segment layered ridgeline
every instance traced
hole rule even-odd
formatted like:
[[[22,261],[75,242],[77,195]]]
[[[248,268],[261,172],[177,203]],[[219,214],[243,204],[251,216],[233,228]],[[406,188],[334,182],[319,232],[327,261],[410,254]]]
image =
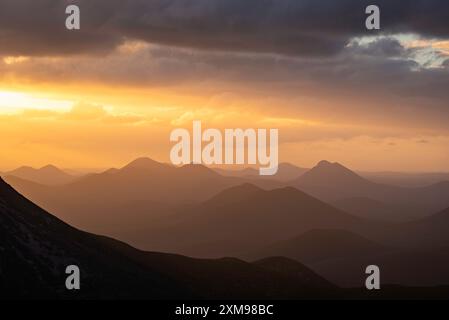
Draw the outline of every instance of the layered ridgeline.
[[[322,297],[333,297],[339,292],[336,287],[296,261],[283,258],[269,258],[253,263],[248,263],[232,258],[213,260],[203,260],[168,254],[143,252],[115,240],[80,231],[66,224],[35,205],[19,194],[0,178],[0,298],[98,298],[102,299],[119,298],[146,298],[150,299],[189,298],[264,298],[268,299]],[[65,288],[65,268],[69,265],[77,265],[81,271],[81,290],[70,291]]]
[[[179,255],[139,251],[121,242],[77,230],[44,211],[13,190],[9,185],[0,180],[0,290],[2,298],[135,298],[162,299],[223,298],[227,299],[256,298],[273,299],[379,297],[389,298],[422,297],[447,298],[448,287],[440,287],[449,282],[447,278],[448,254],[444,248],[417,252],[397,250],[342,230],[323,229],[307,232],[302,235],[273,243],[246,255],[253,264],[233,258],[211,259],[194,259]],[[215,200],[230,206],[240,203],[253,195],[260,202],[262,194],[270,201],[279,196],[286,201],[285,190],[276,191],[271,195],[256,187],[246,185],[221,194],[203,205],[216,207]],[[319,274],[340,284],[355,287],[363,286],[365,276],[362,267],[374,263],[378,264],[382,271],[382,291],[365,295],[365,289],[342,290],[338,288],[311,270],[319,270]],[[448,210],[420,222],[406,225],[415,232],[428,232],[428,225],[443,228],[448,219]],[[65,267],[74,264],[81,268],[81,291],[68,291],[65,287]],[[434,285],[439,287],[420,288],[391,287],[384,284],[407,283],[417,285]],[[343,214],[346,223],[352,224],[355,218]],[[305,261],[312,269],[306,267],[292,258]],[[336,213],[322,203],[328,215]],[[267,222],[273,221],[267,208]],[[281,255],[291,258],[276,257],[266,258]],[[236,242],[242,236],[237,233]],[[298,191],[287,189],[287,193]],[[319,205],[311,201],[310,206]],[[173,238],[179,236],[174,232]]]
[[[47,186],[12,176],[8,176],[4,179],[26,197],[48,211],[74,226],[93,232],[122,237],[121,231],[128,226],[130,230],[141,229],[151,225],[156,217],[171,215],[174,207],[181,207],[203,201],[232,186],[253,181],[249,178],[224,177],[212,170],[201,165],[188,165],[179,167],[157,162],[147,158],[140,158],[119,169],[110,169],[102,173],[86,175],[71,183],[60,186]],[[264,188],[273,188],[279,186],[278,182],[263,180],[253,180],[257,185]]]
[[[332,204],[353,214],[374,219],[401,221],[415,219],[428,216],[449,207],[449,181],[444,181],[423,187],[409,188],[376,183],[364,178],[338,163],[331,163],[327,161],[321,161],[318,165],[305,173],[290,184],[321,200]]]
[[[177,214],[156,223],[148,229],[149,233],[143,234],[141,239],[137,232],[132,239],[134,243],[142,244],[146,247],[152,246],[165,251],[178,252],[189,255],[205,257],[213,257],[240,254],[301,233],[312,229],[321,228],[333,229],[337,228],[355,230],[361,228],[365,225],[364,221],[339,210],[304,193],[292,187],[264,190],[251,184],[243,184],[226,190],[198,205],[184,208]]]
[[[23,166],[13,170],[1,173],[0,174],[2,176],[13,176],[22,179],[45,185],[61,185],[66,184],[72,182],[78,178],[52,165],[48,165],[37,169],[27,166]]]
[[[10,176],[6,179],[16,189],[37,204],[70,224],[88,231],[112,236],[146,250],[164,250],[203,257],[213,257],[239,254],[257,251],[262,246],[289,239],[315,229],[339,229],[352,232],[370,240],[390,247],[403,246],[449,246],[446,229],[442,226],[434,230],[430,224],[424,222],[422,217],[427,217],[449,207],[449,190],[444,182],[426,187],[414,188],[405,188],[373,183],[339,164],[323,161],[292,182],[294,188],[272,180],[257,178],[225,177],[210,169],[200,165],[190,165],[179,167],[157,162],[147,158],[140,158],[119,169],[111,169],[98,174],[91,174],[61,186],[47,186]],[[397,223],[375,222],[381,220],[408,220],[419,215],[415,223]]]
[[[267,190],[284,187],[290,185],[316,198],[352,215],[373,220],[396,221],[406,221],[424,218],[449,207],[449,182],[442,182],[425,187],[409,188],[393,186],[371,182],[339,164],[323,161],[308,171],[285,164],[281,165],[279,172],[285,172],[297,178],[287,183],[265,178],[252,174],[241,176],[225,176],[201,165],[190,165],[179,167],[157,162],[147,158],[140,158],[119,169],[110,169],[98,174],[89,174],[64,185],[49,186],[13,176],[5,176],[6,181],[28,198],[40,206],[73,225],[94,232],[116,236],[128,241],[122,227],[127,225],[132,229],[143,230],[154,224],[154,219],[174,214],[189,207],[205,201],[229,188],[246,183],[250,183]]]
[[[254,168],[249,168],[234,170],[228,170],[216,168],[214,170],[224,176],[242,177],[246,177],[266,179],[270,179],[282,181],[287,182],[295,179],[303,175],[308,169],[296,166],[289,163],[280,163],[277,171],[274,175],[270,176],[260,176],[258,170]]]

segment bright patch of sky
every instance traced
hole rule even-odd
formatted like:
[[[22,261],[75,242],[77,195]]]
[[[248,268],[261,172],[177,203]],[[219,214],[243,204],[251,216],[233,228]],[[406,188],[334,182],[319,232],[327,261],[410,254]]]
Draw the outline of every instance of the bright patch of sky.
[[[51,99],[30,95],[25,93],[10,91],[0,91],[0,114],[15,114],[27,109],[40,110],[48,110],[60,112],[66,112],[70,110],[73,104],[73,101],[63,100]]]
[[[383,38],[388,38],[397,40],[406,50],[406,55],[399,57],[392,57],[392,59],[410,59],[415,61],[422,68],[439,68],[443,67],[443,63],[449,58],[449,40],[423,38],[414,34],[397,34],[395,35],[369,36],[359,37],[352,39],[348,46],[355,45],[364,46],[366,47],[375,42]]]

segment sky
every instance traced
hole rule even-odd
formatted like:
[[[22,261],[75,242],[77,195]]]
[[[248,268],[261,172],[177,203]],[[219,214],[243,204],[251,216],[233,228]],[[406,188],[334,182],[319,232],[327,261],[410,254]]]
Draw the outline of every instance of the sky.
[[[365,8],[373,1],[289,0],[83,0],[73,1],[51,0],[0,0],[0,170],[8,170],[21,165],[42,166],[50,163],[65,168],[103,168],[123,165],[137,157],[147,156],[160,161],[169,162],[170,131],[178,127],[191,129],[193,120],[201,120],[205,128],[279,128],[279,162],[289,162],[305,167],[311,167],[321,160],[337,161],[353,169],[372,171],[449,171],[449,2],[444,0],[376,1],[381,10],[381,31],[365,29]],[[81,30],[69,31],[65,28],[65,6],[76,3],[81,9]]]

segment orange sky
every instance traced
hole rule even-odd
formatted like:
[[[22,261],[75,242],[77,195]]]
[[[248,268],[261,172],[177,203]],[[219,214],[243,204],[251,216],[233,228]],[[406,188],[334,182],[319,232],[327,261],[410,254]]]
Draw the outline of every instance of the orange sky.
[[[169,162],[169,132],[178,127],[191,128],[192,120],[201,120],[204,127],[227,128],[278,128],[280,136],[279,161],[310,167],[323,159],[340,162],[353,169],[375,171],[449,171],[449,136],[447,104],[444,94],[447,71],[441,57],[447,57],[448,42],[401,37],[394,39],[385,38],[356,40],[341,54],[334,57],[317,59],[261,54],[215,52],[152,45],[141,41],[127,41],[105,56],[81,54],[31,57],[24,55],[0,56],[0,170],[9,170],[24,164],[39,167],[50,163],[65,168],[104,168],[123,165],[137,157],[148,156],[161,161]],[[413,55],[400,59],[368,54],[362,50],[386,41],[396,41],[403,51],[414,47]],[[428,64],[428,49],[440,54]],[[435,89],[428,86],[429,79],[436,79]]]
[[[376,121],[354,124],[350,116],[336,117],[321,117],[315,112],[308,113],[306,107],[300,112],[295,113],[286,108],[284,112],[278,112],[276,106],[287,101],[278,98],[265,101],[249,94],[238,95],[228,92],[219,95],[197,94],[196,89],[180,88],[138,88],[122,87],[106,88],[100,84],[91,84],[78,86],[59,84],[28,84],[24,86],[3,86],[0,90],[0,135],[7,138],[0,141],[1,170],[6,170],[22,165],[41,166],[50,163],[66,168],[102,168],[112,166],[120,166],[138,156],[149,156],[161,161],[168,161],[170,145],[168,138],[171,130],[176,127],[190,128],[193,120],[200,119],[206,127],[231,128],[280,128],[280,161],[294,163],[308,168],[323,159],[341,162],[352,168],[363,170],[428,171],[449,171],[448,136],[425,129],[412,132],[396,127],[393,122],[379,127]]]

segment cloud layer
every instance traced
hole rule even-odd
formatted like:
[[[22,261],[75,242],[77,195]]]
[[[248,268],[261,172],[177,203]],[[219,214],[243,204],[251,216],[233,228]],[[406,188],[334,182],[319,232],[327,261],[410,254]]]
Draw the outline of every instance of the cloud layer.
[[[60,0],[2,0],[0,8],[0,55],[48,55],[108,52],[127,39],[136,39],[164,45],[233,51],[264,52],[294,55],[319,56],[334,54],[342,50],[351,38],[365,34],[365,9],[373,1],[361,0],[244,0],[95,0],[64,1]],[[397,33],[415,33],[428,37],[449,38],[449,2],[442,0],[413,0],[409,1],[389,0],[379,0],[375,2],[381,9],[382,32],[386,34]],[[69,32],[65,29],[65,7],[71,3],[79,5],[81,10],[81,31]]]

